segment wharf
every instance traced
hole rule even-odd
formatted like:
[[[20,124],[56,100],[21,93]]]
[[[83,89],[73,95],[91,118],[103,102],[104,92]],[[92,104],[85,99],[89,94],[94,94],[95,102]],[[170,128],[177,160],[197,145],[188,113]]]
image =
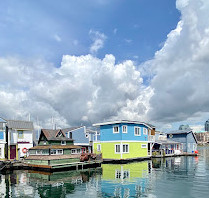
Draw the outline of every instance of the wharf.
[[[151,158],[151,156],[146,157],[135,158],[125,159],[103,159],[103,163],[105,164],[109,164],[107,163],[112,164],[124,164],[132,162],[136,162],[139,161],[137,162],[141,161],[150,160]]]
[[[33,170],[40,171],[53,172],[71,170],[81,170],[89,168],[92,168],[101,167],[102,160],[96,160],[94,161],[76,162],[71,163],[55,164],[50,166],[44,165],[38,165],[25,163],[24,161],[18,161],[8,162],[10,161],[3,163],[5,164],[1,166],[0,171],[17,170]]]
[[[153,155],[152,158],[160,158],[173,157],[188,156],[198,156],[198,154],[196,153],[183,153],[181,154],[180,154],[176,155],[178,154],[173,154],[159,155]]]

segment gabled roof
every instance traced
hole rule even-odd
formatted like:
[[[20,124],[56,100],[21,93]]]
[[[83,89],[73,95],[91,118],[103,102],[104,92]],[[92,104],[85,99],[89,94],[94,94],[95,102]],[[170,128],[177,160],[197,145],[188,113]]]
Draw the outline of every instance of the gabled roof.
[[[72,141],[72,139],[66,137],[62,130],[60,129],[56,130],[48,129],[43,129],[41,130],[41,134],[43,134],[45,136],[48,141],[54,140],[54,141],[58,140],[56,141]],[[58,137],[58,133],[61,132],[62,134],[62,136],[60,137]],[[41,138],[41,135],[40,136]]]
[[[66,133],[67,132],[72,132],[78,129],[85,127],[86,126],[75,126],[77,127],[73,127],[62,129],[62,132]]]
[[[186,130],[177,130],[166,132],[165,133],[169,135],[170,134],[185,134],[192,133],[193,136],[197,144],[197,140],[195,135],[192,130],[193,129],[188,129]]]
[[[7,124],[6,124],[8,128],[13,129],[19,129],[28,130],[32,130],[34,129],[33,124],[33,122],[29,121],[12,120],[6,120],[7,122]]]
[[[105,125],[118,124],[122,124],[120,123],[127,124],[142,124],[146,126],[151,129],[153,129],[156,127],[152,125],[144,122],[136,121],[122,120],[118,121],[110,121],[102,123],[97,123],[93,124],[93,126],[97,127]]]
[[[0,123],[6,123],[6,119],[5,121],[4,119],[0,117]]]
[[[190,130],[176,130],[165,132],[167,134],[183,134],[192,132],[192,129],[188,129]]]

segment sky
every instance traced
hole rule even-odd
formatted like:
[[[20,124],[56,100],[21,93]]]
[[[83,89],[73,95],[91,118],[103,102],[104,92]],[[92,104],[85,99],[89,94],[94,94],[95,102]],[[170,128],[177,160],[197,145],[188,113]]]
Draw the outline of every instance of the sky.
[[[31,118],[35,126],[47,128],[51,127],[53,121],[59,127],[64,127],[82,125],[90,125],[97,122],[126,119],[144,121],[153,124],[160,130],[178,129],[180,124],[188,124],[195,130],[203,130],[204,123],[209,117],[209,75],[209,24],[208,17],[209,1],[201,0],[129,0],[87,0],[83,1],[63,0],[38,0],[34,1],[22,0],[10,0],[6,1],[0,0],[0,117],[11,119],[18,119],[25,120]]]

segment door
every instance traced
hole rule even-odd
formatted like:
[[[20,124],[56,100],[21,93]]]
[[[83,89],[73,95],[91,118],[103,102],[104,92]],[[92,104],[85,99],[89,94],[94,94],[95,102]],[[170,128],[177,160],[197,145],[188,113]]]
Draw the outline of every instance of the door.
[[[10,145],[10,159],[16,159],[16,145]]]

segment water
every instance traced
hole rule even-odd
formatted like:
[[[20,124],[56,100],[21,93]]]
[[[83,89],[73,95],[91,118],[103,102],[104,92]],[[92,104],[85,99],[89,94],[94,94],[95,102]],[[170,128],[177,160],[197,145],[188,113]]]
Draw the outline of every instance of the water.
[[[199,198],[209,197],[209,147],[200,147],[199,149],[200,156],[196,157],[179,157],[173,158],[157,159],[150,161],[120,165],[103,164],[102,168],[92,169],[85,171],[70,171],[50,174],[31,171],[13,171],[15,172],[0,175],[0,197],[24,197],[28,198],[32,197],[41,198],[56,198],[81,197],[85,198],[90,197],[138,197],[161,198],[190,198],[194,197]]]

